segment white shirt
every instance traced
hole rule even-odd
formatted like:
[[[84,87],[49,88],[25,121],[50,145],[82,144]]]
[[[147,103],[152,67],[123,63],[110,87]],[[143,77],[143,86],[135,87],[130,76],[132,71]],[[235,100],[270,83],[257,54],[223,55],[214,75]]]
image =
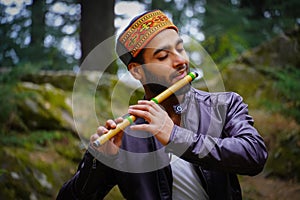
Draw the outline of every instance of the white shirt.
[[[171,165],[173,176],[173,192],[172,199],[175,200],[189,200],[187,199],[196,200],[194,199],[201,200],[208,200],[209,198],[206,192],[202,186],[200,179],[194,168],[191,163],[188,162],[180,158],[173,154],[172,155],[171,161]]]

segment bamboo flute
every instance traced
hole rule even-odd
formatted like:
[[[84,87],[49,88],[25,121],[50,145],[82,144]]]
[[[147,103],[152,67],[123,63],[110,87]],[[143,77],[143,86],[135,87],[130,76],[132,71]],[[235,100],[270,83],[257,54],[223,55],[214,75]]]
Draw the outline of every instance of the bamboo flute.
[[[158,104],[165,100],[166,99],[180,89],[195,79],[198,75],[196,72],[190,72],[189,74],[172,85],[164,91],[155,97],[150,100]],[[117,124],[116,128],[114,129],[109,130],[106,134],[101,135],[98,139],[93,142],[94,147],[98,147],[102,145],[117,134],[122,131],[136,120],[136,116],[131,115],[126,118],[121,123]]]

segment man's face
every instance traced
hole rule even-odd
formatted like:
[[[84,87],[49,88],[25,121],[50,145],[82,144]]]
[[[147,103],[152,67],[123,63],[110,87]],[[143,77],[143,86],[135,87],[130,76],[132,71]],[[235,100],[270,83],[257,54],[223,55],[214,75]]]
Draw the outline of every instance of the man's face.
[[[146,47],[144,53],[144,63],[143,67],[144,71],[144,75],[143,84],[148,84],[151,86],[151,90],[156,90],[152,92],[158,93],[162,92],[166,88],[178,81],[188,74],[189,68],[189,60],[185,50],[183,46],[183,42],[176,31],[172,29],[166,29],[155,36],[149,43]],[[156,85],[159,84],[160,86]]]

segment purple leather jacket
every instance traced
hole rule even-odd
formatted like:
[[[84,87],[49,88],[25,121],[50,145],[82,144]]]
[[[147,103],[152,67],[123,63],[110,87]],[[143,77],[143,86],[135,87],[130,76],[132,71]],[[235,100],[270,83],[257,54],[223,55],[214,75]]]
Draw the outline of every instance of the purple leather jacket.
[[[77,173],[68,181],[64,184],[59,193],[57,199],[101,199],[117,184],[125,199],[152,199],[172,199],[172,172],[169,155],[173,153],[190,162],[194,165],[204,188],[209,196],[210,200],[218,199],[222,200],[229,199],[242,199],[240,186],[236,174],[247,175],[255,175],[261,172],[267,159],[267,151],[263,140],[253,125],[253,119],[248,114],[248,109],[240,96],[233,92],[219,93],[208,93],[193,88],[185,95],[185,99],[179,109],[182,119],[181,126],[174,126],[168,146],[163,146],[149,133],[133,132],[126,129],[123,136],[121,149],[118,155],[111,157],[97,153],[91,148],[86,152],[82,161],[79,165]],[[134,123],[145,123],[144,119],[139,119]]]

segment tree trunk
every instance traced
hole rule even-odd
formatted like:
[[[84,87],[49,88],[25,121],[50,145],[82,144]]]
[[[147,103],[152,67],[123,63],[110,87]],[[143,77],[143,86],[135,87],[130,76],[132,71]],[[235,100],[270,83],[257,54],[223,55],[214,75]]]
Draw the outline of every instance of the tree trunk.
[[[90,52],[98,45],[110,37],[114,35],[115,31],[114,24],[114,0],[81,0],[81,16],[80,33],[81,51],[82,49],[81,65],[87,57]],[[111,73],[116,73],[117,69],[115,65],[109,67],[103,66],[89,66],[89,69],[97,70],[102,69],[107,71]],[[114,51],[113,44],[111,46],[112,48],[100,53],[96,55],[98,60],[102,58],[105,59],[108,55],[104,54],[110,54],[112,55]]]
[[[31,18],[32,22],[31,27],[31,35],[30,48],[28,52],[28,56],[30,60],[31,61],[35,62],[40,61],[44,58],[41,56],[43,53],[44,49],[43,44],[44,46],[45,28],[45,11],[44,13],[45,7],[45,0],[33,0],[33,2],[31,6]]]

